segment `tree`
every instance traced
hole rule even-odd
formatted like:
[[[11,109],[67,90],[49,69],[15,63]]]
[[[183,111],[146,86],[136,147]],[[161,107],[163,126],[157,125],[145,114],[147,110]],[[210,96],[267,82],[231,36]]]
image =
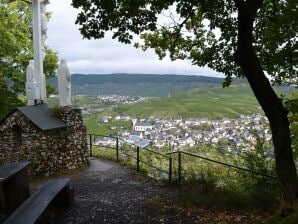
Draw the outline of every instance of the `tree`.
[[[31,24],[32,22],[31,5],[26,2],[19,0],[12,2],[8,0],[3,0],[0,4],[0,98],[1,102],[0,107],[0,118],[2,117],[15,107],[24,103],[20,100],[19,95],[24,93],[25,89],[26,69],[30,59],[33,59],[32,27]],[[46,77],[50,77],[54,75],[57,67],[58,58],[57,53],[47,48],[46,51],[46,55],[44,61],[45,71]]]
[[[293,93],[291,98],[286,100],[285,103],[285,105],[289,112],[289,116],[290,126],[292,141],[292,145],[294,152],[294,156],[297,160],[298,156],[298,93],[297,91]]]
[[[274,1],[266,0],[148,0],[73,0],[73,6],[80,9],[76,23],[80,25],[81,34],[86,38],[103,38],[107,31],[113,32],[113,37],[124,43],[132,43],[134,35],[138,35],[144,40],[143,44],[136,43],[135,46],[144,49],[153,48],[162,60],[168,54],[172,60],[181,59],[191,60],[194,65],[207,66],[226,75],[224,86],[228,86],[232,80],[232,76],[246,77],[257,99],[268,118],[272,132],[276,164],[276,171],[283,201],[287,205],[291,205],[297,201],[297,174],[292,151],[287,110],[273,89],[265,74],[269,74],[274,84],[298,84],[297,69],[297,32],[296,5],[294,0],[278,0]],[[167,17],[167,23],[160,20],[161,13]]]

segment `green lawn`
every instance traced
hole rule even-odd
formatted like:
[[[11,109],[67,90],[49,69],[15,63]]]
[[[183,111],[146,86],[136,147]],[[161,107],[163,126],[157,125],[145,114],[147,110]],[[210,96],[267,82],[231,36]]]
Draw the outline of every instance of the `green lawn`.
[[[105,123],[101,122],[97,113],[92,115],[87,117],[85,117],[84,121],[87,128],[88,133],[90,133],[100,135],[110,135],[115,136],[117,135],[119,130],[124,129],[132,130],[132,123],[129,121],[115,121],[115,120]],[[113,126],[115,129],[112,130]]]

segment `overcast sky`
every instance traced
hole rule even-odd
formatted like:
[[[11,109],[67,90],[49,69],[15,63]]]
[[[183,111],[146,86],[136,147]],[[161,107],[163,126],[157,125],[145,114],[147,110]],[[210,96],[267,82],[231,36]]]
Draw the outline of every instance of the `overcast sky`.
[[[189,61],[181,61],[181,60],[173,62],[168,59],[159,60],[152,49],[144,52],[139,49],[136,49],[132,46],[119,43],[115,40],[112,40],[110,36],[106,36],[104,39],[92,40],[83,39],[75,23],[77,12],[71,5],[71,0],[50,0],[50,3],[47,8],[48,11],[52,12],[52,17],[48,25],[48,36],[47,45],[58,52],[60,58],[66,59],[72,73],[98,74],[109,73],[125,73],[168,74],[196,75],[221,76],[221,75],[207,68],[201,68],[196,66],[192,66]]]

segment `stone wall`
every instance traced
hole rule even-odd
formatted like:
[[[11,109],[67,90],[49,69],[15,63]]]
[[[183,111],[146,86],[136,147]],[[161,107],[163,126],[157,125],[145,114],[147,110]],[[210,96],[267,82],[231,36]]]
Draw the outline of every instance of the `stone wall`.
[[[32,163],[30,172],[34,175],[51,175],[58,171],[75,169],[87,166],[88,162],[88,151],[86,131],[82,118],[80,110],[68,108],[60,108],[56,116],[66,123],[67,128],[46,131],[42,131],[35,126],[32,122],[19,111],[17,110],[10,114],[0,125],[0,164],[12,161],[31,161]]]

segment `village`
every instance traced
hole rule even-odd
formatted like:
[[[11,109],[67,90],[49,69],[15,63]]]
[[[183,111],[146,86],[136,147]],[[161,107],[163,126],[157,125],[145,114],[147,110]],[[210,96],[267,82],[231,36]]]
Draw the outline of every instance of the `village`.
[[[246,152],[252,149],[252,143],[256,141],[256,134],[267,142],[271,142],[271,135],[268,126],[268,122],[264,116],[260,114],[254,114],[250,115],[241,115],[239,119],[231,119],[225,118],[221,120],[210,120],[206,118],[194,118],[190,119],[174,118],[169,118],[151,117],[138,120],[129,116],[105,116],[98,122],[103,122],[107,123],[116,120],[132,121],[132,130],[119,129],[118,136],[126,142],[130,144],[136,144],[145,147],[150,145],[155,148],[160,149],[167,146],[175,150],[194,147],[197,145],[204,144],[222,147],[229,152]],[[115,143],[110,138],[106,137],[106,138],[95,140],[95,144],[109,145]],[[115,129],[118,127],[111,127],[111,129]]]
[[[139,102],[150,99],[154,98],[153,97],[149,97],[135,96],[131,96],[107,95],[98,95],[97,97],[99,101],[101,101],[105,103],[106,104],[111,105],[120,103],[123,104],[131,104]]]

